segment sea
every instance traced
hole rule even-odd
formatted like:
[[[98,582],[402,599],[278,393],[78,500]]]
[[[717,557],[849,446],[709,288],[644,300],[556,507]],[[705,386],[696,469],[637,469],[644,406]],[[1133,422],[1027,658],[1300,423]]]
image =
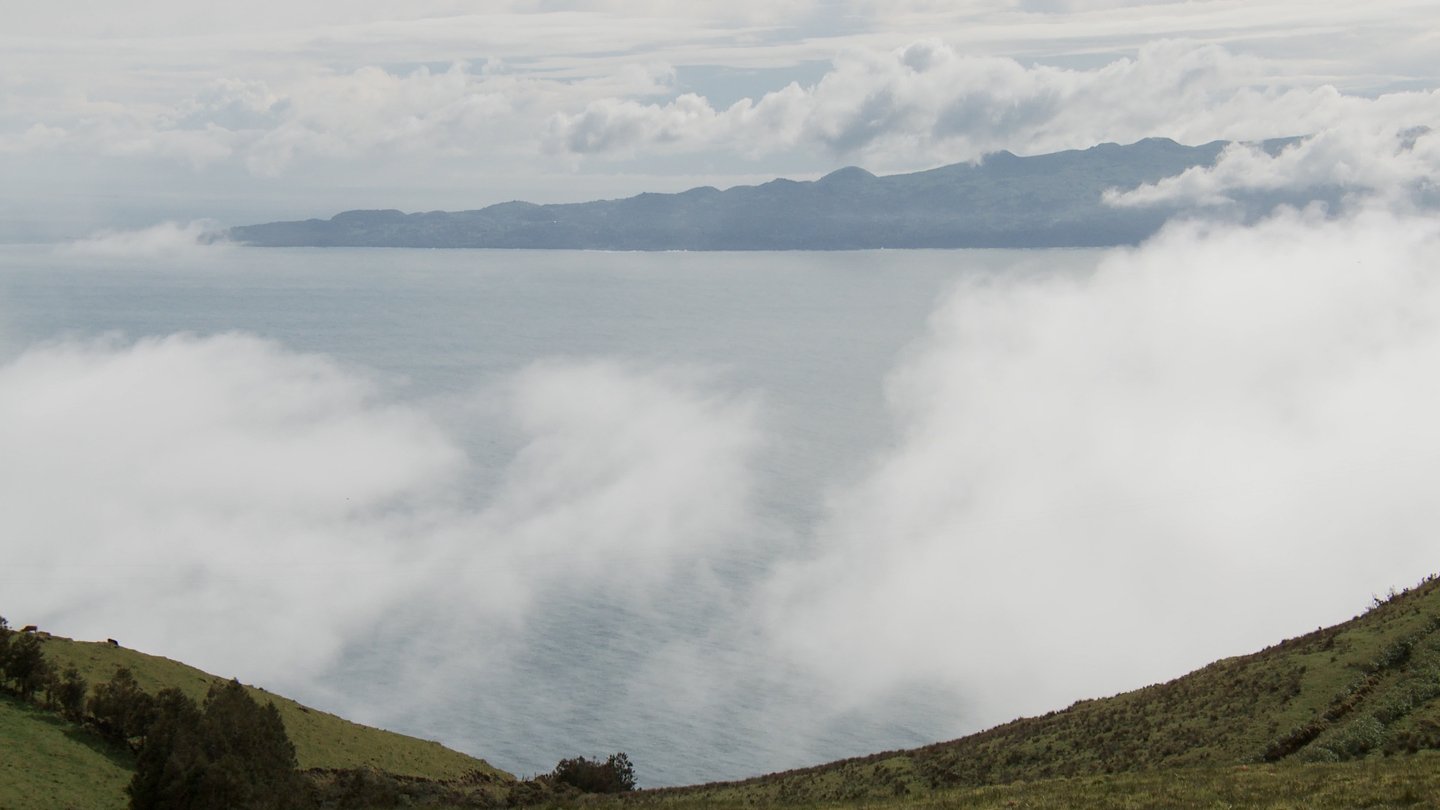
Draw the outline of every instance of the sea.
[[[54,245],[0,245],[0,364],[11,366],[57,345],[117,353],[174,336],[201,342],[230,334],[258,338],[277,353],[321,358],[338,373],[364,379],[381,402],[433,417],[461,454],[468,484],[457,510],[480,510],[539,453],[525,426],[455,402],[494,400],[533,369],[607,368],[624,380],[658,380],[682,391],[677,409],[744,420],[760,433],[746,459],[752,474],[742,558],[723,557],[703,570],[680,567],[643,601],[591,582],[571,586],[568,573],[524,594],[505,631],[455,638],[456,629],[491,621],[481,607],[473,622],[437,626],[431,618],[473,608],[470,602],[385,603],[367,621],[403,628],[403,632],[378,632],[320,620],[326,608],[284,617],[288,627],[314,621],[314,638],[327,652],[286,676],[289,638],[220,659],[246,681],[245,660],[253,660],[271,687],[330,711],[458,748],[522,776],[547,771],[561,757],[627,751],[646,786],[726,779],[932,741],[970,729],[967,708],[927,684],[905,685],[831,711],[821,690],[743,638],[759,629],[733,627],[768,570],[801,549],[846,483],[862,476],[898,438],[886,391],[896,370],[931,328],[932,314],[960,289],[1022,274],[1084,272],[1094,264],[1094,251],[626,252],[357,249],[200,248],[171,252],[86,250]],[[174,658],[216,661],[212,648],[194,649],[173,633],[168,648],[146,651]],[[596,391],[563,391],[581,411]],[[637,409],[634,419],[661,419],[670,411]],[[693,426],[679,425],[672,440],[685,443]],[[11,613],[40,606],[0,605]],[[690,531],[681,515],[673,531]],[[491,553],[477,540],[475,557]]]

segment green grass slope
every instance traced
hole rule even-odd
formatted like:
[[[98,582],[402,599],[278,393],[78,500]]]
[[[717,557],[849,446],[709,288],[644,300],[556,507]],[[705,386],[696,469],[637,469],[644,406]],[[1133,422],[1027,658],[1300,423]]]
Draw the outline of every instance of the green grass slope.
[[[1018,720],[961,739],[735,782],[639,792],[612,799],[578,798],[532,782],[516,792],[514,778],[480,761],[427,742],[357,725],[255,688],[252,694],[279,707],[302,767],[326,773],[331,769],[372,769],[438,786],[424,795],[426,806],[490,806],[511,799],[591,808],[658,804],[670,810],[694,807],[841,806],[946,808],[1191,807],[1440,807],[1440,582],[1432,577],[1348,622],[1287,641],[1250,655],[1222,660],[1178,679],[1104,699],[1080,701],[1065,710]],[[133,758],[82,729],[12,699],[0,697],[0,807],[120,807]],[[117,666],[129,667],[147,692],[175,686],[200,699],[218,678],[181,663],[110,645],[54,638],[44,644],[46,656],[58,667],[75,666],[92,683],[108,679]]]
[[[1061,779],[1279,763],[1321,763],[1378,758],[1440,748],[1440,581],[1431,578],[1415,588],[1396,595],[1349,622],[1286,641],[1255,654],[1222,660],[1176,680],[1104,699],[1081,701],[1063,711],[1017,720],[968,737],[911,750],[889,752],[737,782],[653,792],[652,799],[749,804],[811,804],[928,795],[939,791]]]
[[[274,702],[294,745],[300,769],[345,769],[368,768],[399,776],[443,780],[476,777],[496,781],[511,781],[513,777],[482,760],[451,750],[435,742],[422,740],[353,723],[332,714],[319,711],[257,688],[248,687],[258,702]],[[44,642],[44,654],[60,670],[74,665],[91,685],[108,680],[119,666],[130,668],[140,686],[151,695],[166,687],[175,687],[201,702],[212,684],[226,680],[175,661],[102,642],[86,642],[54,637]]]
[[[1328,764],[1294,764],[1235,766],[1206,766],[1051,779],[976,788],[950,788],[922,795],[853,801],[827,800],[803,802],[805,808],[866,808],[870,810],[1086,810],[1214,810],[1218,808],[1257,808],[1267,810],[1370,810],[1430,808],[1440,807],[1440,752],[1423,752],[1411,755]],[[655,806],[664,810],[719,809],[751,810],[775,804],[735,794],[725,797],[673,791],[661,796],[648,793],[607,801],[590,801],[576,806],[592,810],[636,810],[636,805]]]
[[[8,695],[0,695],[0,808],[67,808],[103,810],[123,808],[127,803],[124,789],[131,777],[133,758],[128,751],[110,745],[95,735],[63,720],[58,716],[26,704]]]

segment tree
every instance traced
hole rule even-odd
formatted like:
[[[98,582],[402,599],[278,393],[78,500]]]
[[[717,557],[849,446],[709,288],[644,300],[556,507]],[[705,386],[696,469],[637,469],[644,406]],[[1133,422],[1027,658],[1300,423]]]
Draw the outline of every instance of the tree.
[[[8,660],[10,640],[13,632],[9,627],[7,620],[2,616],[0,616],[0,677],[4,677],[3,676]]]
[[[64,717],[73,722],[79,722],[83,718],[89,686],[75,667],[69,666],[57,677],[53,677],[47,686],[50,696],[53,708],[58,708]]]
[[[258,705],[241,684],[234,681],[212,687],[201,711],[186,697],[171,689],[157,696],[155,719],[137,762],[137,770],[128,789],[134,810],[177,810],[225,807],[240,810],[280,810],[297,806],[302,795],[294,750],[274,704]]]
[[[131,808],[169,808],[200,807],[196,802],[205,764],[204,755],[200,739],[202,715],[194,701],[177,689],[168,688],[155,695],[155,711],[153,721],[137,759],[136,771],[127,789],[131,797]]]
[[[9,639],[4,664],[4,675],[10,680],[21,697],[28,700],[44,685],[50,673],[49,665],[44,656],[41,639],[33,633],[23,633]]]
[[[131,671],[125,667],[118,667],[110,681],[95,685],[88,703],[88,709],[101,733],[112,740],[136,746],[136,738],[144,738],[155,712],[154,699],[140,688]]]

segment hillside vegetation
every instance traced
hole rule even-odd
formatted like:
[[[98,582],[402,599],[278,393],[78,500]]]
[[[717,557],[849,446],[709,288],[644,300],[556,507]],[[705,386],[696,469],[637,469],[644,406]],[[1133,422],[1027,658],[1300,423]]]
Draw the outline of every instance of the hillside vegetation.
[[[1065,710],[1018,720],[957,740],[727,783],[632,792],[606,798],[578,793],[583,781],[561,779],[559,772],[522,783],[484,763],[431,743],[360,726],[251,687],[255,700],[276,705],[299,760],[323,807],[486,807],[537,804],[602,808],[641,804],[679,810],[690,807],[845,806],[928,808],[1071,807],[1440,807],[1440,582],[1431,576],[1416,587],[1378,600],[1363,616],[1244,656],[1222,660],[1178,679],[1104,699],[1080,701]],[[136,763],[130,751],[55,713],[9,695],[0,697],[0,807],[125,807],[124,788]],[[51,638],[42,645],[56,672],[71,667],[93,684],[125,666],[145,691],[175,688],[198,700],[222,680],[186,665],[114,646]],[[619,776],[633,773],[623,753],[609,761]],[[602,768],[600,761],[568,760],[577,773]]]
[[[505,794],[514,777],[480,760],[427,741],[356,724],[254,687],[243,688],[260,705],[274,705],[295,751],[295,762],[321,796],[462,796],[468,804],[492,804]],[[122,808],[128,805],[126,790],[137,765],[135,750],[79,711],[65,709],[58,695],[65,678],[56,677],[28,695],[0,693],[0,808]],[[49,674],[81,679],[90,698],[120,670],[130,673],[137,688],[152,696],[174,688],[199,704],[225,680],[189,666],[108,643],[74,641],[42,633],[10,633],[9,642],[38,646]],[[8,670],[4,679],[23,690],[23,682]],[[370,806],[351,802],[334,806]]]
[[[1326,763],[1392,757],[1440,747],[1440,583],[1432,576],[1413,589],[1391,595],[1354,620],[1283,642],[1254,654],[1222,660],[1181,678],[1105,699],[1080,701],[1063,711],[1018,720],[963,738],[906,751],[894,751],[736,782],[650,792],[648,798],[746,804],[828,803],[927,795],[938,791],[1082,777],[1090,778],[1196,769],[1251,767],[1273,763]]]
[[[439,744],[360,725],[254,687],[248,687],[257,702],[273,702],[279,710],[302,770],[368,768],[396,775],[438,779],[458,779],[478,772],[500,779],[512,778],[484,761],[449,749]],[[107,680],[119,666],[130,669],[142,689],[153,694],[167,687],[177,688],[199,702],[211,687],[226,680],[181,663],[102,642],[82,642],[53,636],[44,645],[45,654],[60,668],[74,666],[91,684]]]
[[[76,727],[54,714],[24,703],[12,696],[0,694],[0,808],[122,808],[126,806],[124,790],[131,777],[135,761],[129,751],[106,743],[97,736]]]

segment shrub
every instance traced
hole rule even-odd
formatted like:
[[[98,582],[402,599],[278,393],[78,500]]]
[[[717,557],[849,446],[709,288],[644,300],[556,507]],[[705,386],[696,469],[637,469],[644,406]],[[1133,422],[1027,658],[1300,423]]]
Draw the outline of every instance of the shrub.
[[[634,768],[627,755],[622,752],[610,755],[605,762],[579,757],[561,760],[551,775],[555,782],[573,787],[587,793],[619,793],[633,790],[635,786]]]
[[[1373,749],[1380,747],[1385,742],[1386,730],[1383,724],[1373,716],[1368,715],[1357,719],[1345,727],[1329,746],[1345,759],[1360,758]]]
[[[53,679],[52,688],[55,707],[59,709],[65,718],[73,722],[78,722],[83,718],[87,693],[89,689],[88,685],[75,667],[70,666],[58,677]]]

